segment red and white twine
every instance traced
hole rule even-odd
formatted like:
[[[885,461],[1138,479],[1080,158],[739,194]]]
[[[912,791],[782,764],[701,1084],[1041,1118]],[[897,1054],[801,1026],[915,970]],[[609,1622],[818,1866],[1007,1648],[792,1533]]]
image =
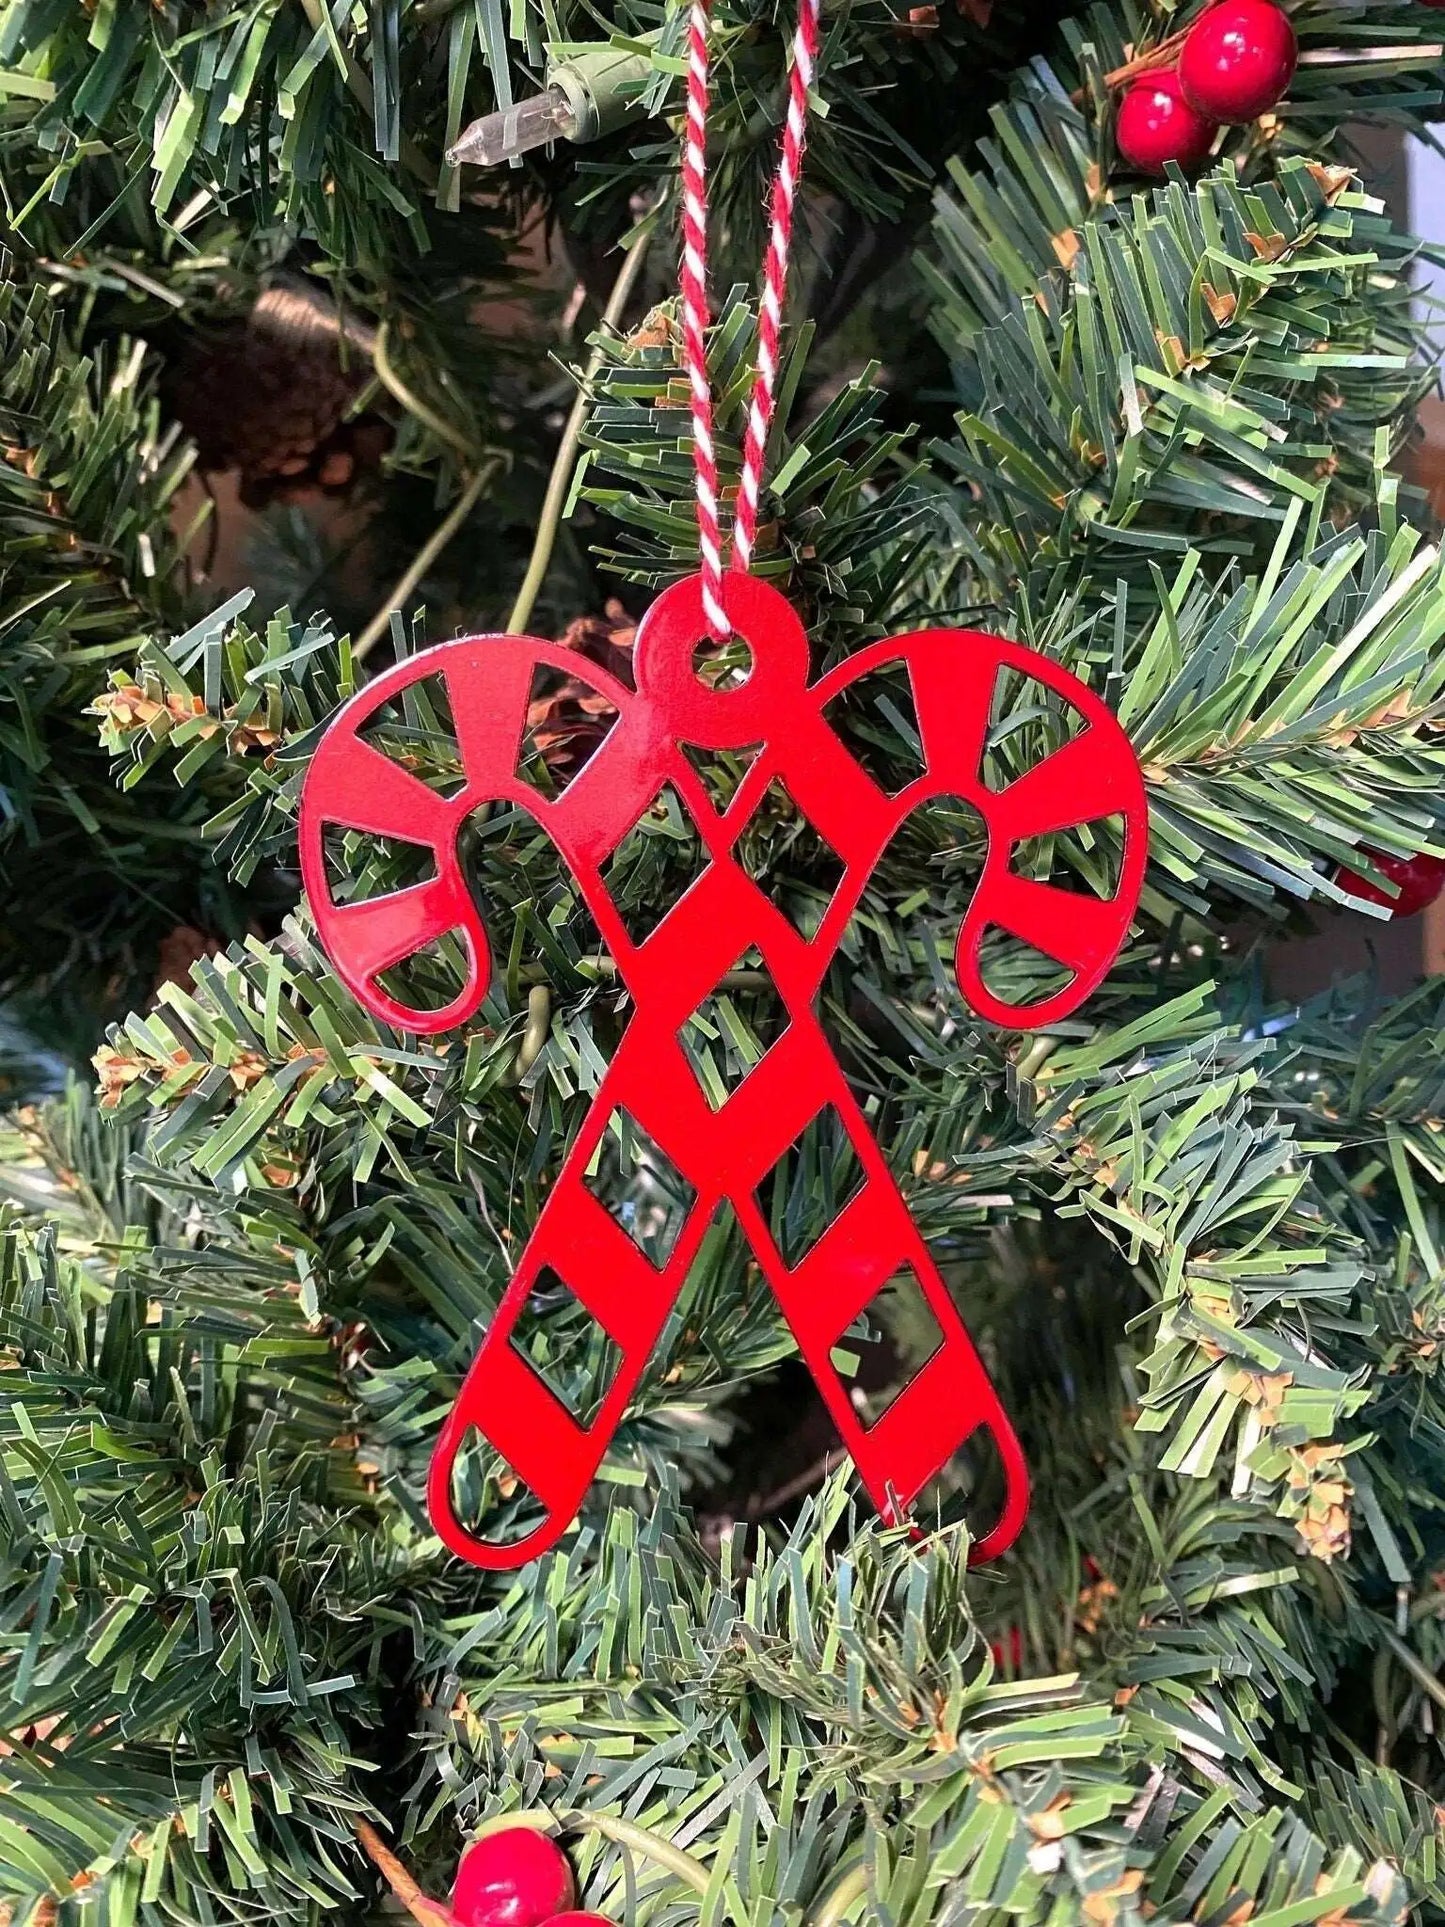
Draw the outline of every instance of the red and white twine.
[[[701,554],[704,611],[713,637],[724,640],[731,630],[722,602],[723,567],[718,497],[719,482],[712,421],[712,399],[706,364],[706,335],[708,324],[706,225],[706,129],[709,94],[709,0],[692,0],[689,23],[687,108],[682,170],[683,242],[681,277],[683,352],[691,399],[697,516]],[[805,142],[808,101],[819,48],[821,0],[801,0],[793,44],[788,106],[779,163],[771,194],[769,240],[765,259],[759,321],[758,354],[747,423],[732,542],[732,568],[746,573],[753,551],[768,438],[774,412],[779,346],[797,191]]]

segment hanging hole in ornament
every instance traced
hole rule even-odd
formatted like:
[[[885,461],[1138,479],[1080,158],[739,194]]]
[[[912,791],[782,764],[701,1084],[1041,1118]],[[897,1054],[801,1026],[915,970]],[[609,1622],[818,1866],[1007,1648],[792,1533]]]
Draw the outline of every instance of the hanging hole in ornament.
[[[623,1360],[622,1348],[556,1270],[546,1265],[537,1274],[524,1309],[508,1338],[510,1345],[581,1428],[590,1428],[605,1402]]]
[[[603,746],[620,718],[616,705],[580,673],[583,663],[575,669],[539,663],[533,672],[516,774],[544,797],[561,796]]]
[[[407,1009],[420,1013],[444,1009],[459,997],[470,981],[469,955],[466,941],[459,927],[430,941],[377,976],[375,980],[386,995]]]
[[[623,1108],[614,1109],[582,1181],[589,1192],[601,1203],[647,1261],[659,1272],[666,1266],[685,1227],[698,1194],[696,1188],[653,1137]]]
[[[711,691],[724,692],[742,687],[752,676],[755,660],[751,645],[741,636],[734,634],[722,642],[706,636],[694,646],[692,658],[693,672],[698,681]]]
[[[944,1345],[944,1334],[912,1265],[906,1262],[887,1280],[833,1346],[831,1359],[866,1430],[878,1424]]]
[[[866,1174],[842,1114],[829,1102],[811,1119],[771,1168],[754,1195],[785,1264],[794,1270],[866,1185]]]
[[[911,676],[906,662],[892,662],[868,672],[845,685],[823,710],[823,717],[876,786],[887,796],[896,796],[925,773],[926,763]]]
[[[1122,877],[1126,818],[1116,813],[1069,826],[1046,835],[1019,839],[1011,849],[1008,866],[1015,875],[1102,901],[1112,900],[1118,893]]]
[[[979,976],[986,990],[1003,1004],[1024,1011],[1066,990],[1077,975],[1073,969],[1010,932],[994,925],[986,934],[979,953]]]
[[[438,794],[451,799],[466,788],[469,780],[452,712],[444,671],[436,671],[417,678],[375,709],[357,729],[358,738],[419,779]]]
[[[1004,667],[996,677],[990,709],[990,723],[979,767],[979,779],[990,792],[1001,793],[1073,741],[1089,726],[1081,711],[1034,676]]]
[[[468,1426],[451,1464],[448,1489],[451,1511],[457,1523],[474,1538],[499,1547],[521,1544],[544,1523],[548,1513],[539,1498],[476,1425]]]
[[[322,847],[330,900],[338,905],[373,901],[434,880],[439,875],[436,852],[432,845],[396,836],[381,836],[328,821],[322,828]]]

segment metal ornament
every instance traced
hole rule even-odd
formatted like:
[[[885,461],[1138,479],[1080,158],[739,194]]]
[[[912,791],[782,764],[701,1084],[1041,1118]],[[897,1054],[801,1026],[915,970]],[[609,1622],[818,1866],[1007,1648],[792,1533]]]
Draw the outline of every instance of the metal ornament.
[[[929,630],[873,644],[811,686],[805,631],[784,597],[766,583],[733,570],[722,578],[727,620],[752,653],[751,673],[738,687],[713,687],[696,673],[694,649],[707,632],[701,577],[668,588],[641,624],[635,651],[636,694],[591,664],[582,672],[619,713],[608,738],[557,798],[543,796],[517,769],[529,696],[539,665],[576,672],[575,654],[535,638],[499,636],[448,642],[395,665],[349,701],[326,732],[306,776],[299,821],[303,877],[321,940],[341,979],[374,1016],[409,1032],[436,1033],[467,1022],[484,1002],[492,966],[487,936],[458,859],[458,834],[477,808],[496,801],[524,807],[556,842],[636,1008],[443,1429],[430,1466],[428,1503],[437,1532],[456,1555],[486,1568],[517,1567],[548,1549],[574,1518],[643,1372],[710,1224],[725,1200],[733,1209],[875,1505],[894,1520],[979,1428],[992,1434],[1006,1477],[1006,1500],[974,1556],[993,1557],[1015,1539],[1028,1509],[1028,1473],[1016,1434],[814,1013],[819,987],[874,868],[908,814],[943,794],[972,803],[989,830],[987,858],[956,943],[958,989],[979,1016],[1016,1030],[1051,1024],[1073,1010],[1100,984],[1124,940],[1142,883],[1148,830],[1143,780],[1128,738],[1103,702],[1061,667],[1011,642],[972,631]],[[689,1017],[748,949],[757,948],[788,1009],[788,1026],[718,1110],[712,1107],[678,1038]],[[778,1160],[826,1106],[836,1109],[864,1171],[863,1185],[796,1265],[784,1262],[756,1192]],[[578,1424],[512,1342],[520,1315],[545,1268],[562,1280],[615,1342],[621,1361],[592,1424]],[[911,1271],[942,1336],[934,1354],[876,1422],[856,1409],[829,1355],[841,1336],[892,1279]],[[587,1174],[619,1112],[636,1121],[688,1181],[696,1197],[664,1264],[654,1265],[588,1186]],[[778,781],[845,866],[816,932],[805,936],[738,862],[738,838],[766,792]],[[604,866],[667,785],[691,813],[709,861],[641,943],[634,943],[607,889]],[[922,739],[924,773],[894,796],[876,786],[825,720],[825,708],[859,677],[906,664]],[[442,674],[467,780],[457,794],[441,796],[362,739],[363,726],[410,683]],[[1073,709],[1083,724],[1070,741],[997,793],[980,775],[998,674],[1014,671]],[[474,1426],[542,1503],[546,1517],[519,1542],[491,1544],[470,1532],[453,1509],[453,1462]],[[437,875],[388,897],[350,904],[333,902],[322,855],[328,824],[431,846]],[[1113,815],[1124,819],[1121,874],[1113,897],[1101,899],[1020,876],[1009,865],[1021,842]],[[981,945],[992,928],[1011,932],[1073,973],[1065,988],[1025,1008],[1000,1000],[980,976]],[[413,1011],[381,987],[379,976],[446,932],[460,932],[469,959],[465,988],[443,1009]],[[682,745],[725,751],[761,746],[726,809],[716,807]]]

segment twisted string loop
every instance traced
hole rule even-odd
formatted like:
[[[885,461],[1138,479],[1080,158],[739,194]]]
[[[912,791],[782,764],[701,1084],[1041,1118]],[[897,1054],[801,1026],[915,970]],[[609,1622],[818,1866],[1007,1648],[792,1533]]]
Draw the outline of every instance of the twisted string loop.
[[[683,356],[690,387],[696,499],[704,609],[712,636],[722,641],[731,631],[722,603],[723,564],[712,399],[706,364],[706,333],[708,328],[706,131],[708,110],[710,0],[693,0],[689,17],[687,105],[682,169],[683,243],[681,274]],[[767,444],[774,411],[780,340],[798,185],[805,142],[809,93],[815,72],[820,34],[821,0],[801,0],[793,43],[788,105],[778,167],[773,181],[760,310],[757,361],[748,415],[732,539],[731,567],[746,574],[754,549]]]

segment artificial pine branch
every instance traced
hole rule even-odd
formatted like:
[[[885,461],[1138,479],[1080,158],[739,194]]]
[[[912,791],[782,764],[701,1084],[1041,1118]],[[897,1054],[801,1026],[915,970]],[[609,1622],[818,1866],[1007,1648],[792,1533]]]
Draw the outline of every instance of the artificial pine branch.
[[[1285,1926],[1438,1918],[1442,1359],[1438,993],[1380,1006],[1367,986],[1295,1013],[1261,995],[1252,933],[1294,900],[1347,898],[1337,866],[1432,844],[1445,595],[1420,505],[1393,475],[1430,349],[1410,310],[1409,255],[1341,163],[1340,110],[1415,123],[1436,105],[1437,14],[1403,4],[1299,0],[1306,64],[1277,114],[1224,140],[1207,177],[1139,193],[1113,163],[1106,75],[1179,28],[1180,9],[1122,1],[1054,16],[1000,1],[903,21],[879,7],[832,16],[810,180],[840,201],[839,234],[917,238],[929,173],[958,161],[924,248],[941,365],[919,376],[916,326],[886,340],[887,388],[835,337],[825,268],[790,348],[760,564],[804,609],[821,667],[885,632],[964,620],[1006,628],[1088,678],[1118,711],[1146,763],[1154,843],[1140,924],[1109,985],[1070,1023],[1036,1037],[982,1031],[958,1005],[948,965],[986,831],[959,805],[911,820],[871,885],[822,996],[821,1014],[1030,1445],[1038,1493],[1029,1536],[989,1577],[968,1577],[962,1516],[982,1521],[989,1470],[965,1459],[932,1496],[922,1544],[852,1512],[846,1472],[749,1525],[738,1468],[788,1340],[732,1226],[718,1224],[578,1528],[547,1561],[500,1579],[443,1559],[420,1502],[435,1433],[629,1013],[540,831],[521,811],[479,823],[471,874],[505,966],[466,1033],[423,1046],[362,1014],[317,950],[306,914],[231,944],[114,1029],[99,1061],[104,1120],[81,1091],[17,1119],[0,1150],[8,1220],[0,1280],[0,1680],[21,1724],[1,1761],[0,1894],[37,1921],[365,1920],[382,1884],[356,1826],[376,1823],[421,1891],[445,1894],[467,1829],[519,1815],[561,1824],[589,1903],[626,1922]],[[378,374],[403,420],[394,464],[455,489],[461,455],[527,442],[541,354],[484,366],[461,315],[493,269],[500,197],[416,182],[467,112],[535,83],[552,17],[448,5],[71,11],[12,0],[0,10],[7,203],[82,327],[105,341],[141,289],[222,307],[298,221],[323,275],[385,327]],[[324,618],[160,607],[129,565],[80,591],[61,539],[47,716],[56,777],[100,766],[79,714],[90,703],[124,786],[107,807],[195,825],[248,900],[289,879],[299,785],[322,726],[365,672]],[[693,566],[687,442],[668,306],[595,351],[575,524],[626,579],[650,587]],[[778,82],[778,37],[719,9],[716,235],[726,271],[750,274]],[[606,148],[524,171],[519,198],[610,241],[626,195],[675,166],[670,136],[645,123]],[[114,416],[21,357],[39,459],[125,504],[135,417]],[[569,1401],[596,1398],[608,1358],[573,1308],[534,1305],[530,1358]],[[898,677],[840,708],[843,741],[886,785],[918,755]],[[723,1085],[766,1047],[766,986],[739,970],[695,1051]],[[441,787],[460,766],[446,703],[433,693],[378,719],[384,747]],[[984,775],[1002,787],[1057,742],[1065,718],[1000,689]],[[849,1331],[835,1361],[868,1400],[897,1385],[926,1341],[902,1319]],[[743,298],[724,302],[712,343],[723,467],[732,464],[754,328]],[[665,902],[690,876],[686,825],[659,814],[620,888],[631,911]],[[793,816],[775,811],[750,828],[749,855],[806,909],[825,887]],[[1117,831],[1107,823],[1015,853],[1028,873],[1106,889]],[[404,879],[407,852],[353,835],[329,848],[333,889],[358,898]],[[778,1177],[767,1204],[781,1231],[816,1236],[831,1197],[828,1157]],[[482,1447],[466,1454],[466,1499],[490,1530],[526,1522],[526,1490]],[[653,106],[668,103],[679,14],[608,17],[654,49]],[[163,521],[153,494],[109,540],[80,511],[63,527],[128,559]],[[69,654],[97,609],[105,646],[78,683]],[[527,770],[546,793],[553,727],[529,739]],[[989,961],[1022,989],[1042,963],[998,948]],[[655,1172],[630,1167],[631,1206],[662,1210]]]
[[[130,661],[145,636],[173,621],[183,606],[178,543],[168,519],[192,459],[189,447],[156,407],[153,366],[140,343],[120,341],[93,357],[80,352],[57,303],[6,260],[0,263],[0,556],[0,678],[7,714],[0,750],[7,919],[0,970],[13,990],[55,992],[67,975],[80,981],[79,1000],[112,979],[112,993],[138,994],[153,976],[156,941],[174,923],[235,924],[223,883],[207,871],[202,846],[203,809],[184,795],[134,808],[117,798],[106,765],[76,711],[108,664]],[[53,889],[58,872],[68,879],[63,900]]]

